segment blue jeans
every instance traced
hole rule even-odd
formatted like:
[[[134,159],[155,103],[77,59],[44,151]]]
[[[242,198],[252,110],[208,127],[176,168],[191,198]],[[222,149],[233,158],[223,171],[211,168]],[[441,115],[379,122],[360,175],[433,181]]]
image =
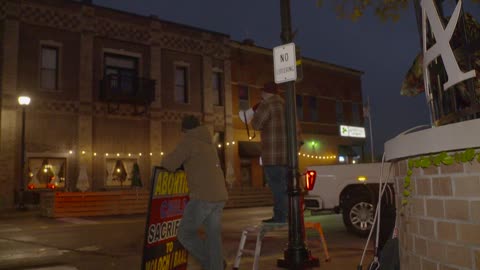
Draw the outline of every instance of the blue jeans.
[[[286,166],[267,165],[263,167],[266,178],[268,184],[272,192],[274,204],[273,209],[273,220],[277,222],[287,222],[288,214],[288,206],[287,183],[287,175],[288,171]]]
[[[192,256],[196,258],[205,270],[224,270],[223,262],[224,258],[222,252],[221,224],[221,218],[225,202],[207,202],[205,201],[192,199],[188,202],[184,211],[183,217],[179,226],[177,237],[180,242]],[[203,226],[204,226],[206,234],[206,239],[199,238],[198,229]]]

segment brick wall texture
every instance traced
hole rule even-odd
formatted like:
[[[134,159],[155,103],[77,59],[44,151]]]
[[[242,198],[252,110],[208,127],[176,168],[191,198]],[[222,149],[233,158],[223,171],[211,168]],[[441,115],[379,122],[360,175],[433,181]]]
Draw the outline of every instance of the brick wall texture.
[[[448,166],[442,165],[438,167],[433,166],[427,169],[414,168],[411,180],[412,192],[408,200],[408,205],[398,208],[401,265],[401,269],[433,269],[437,270],[448,269],[462,270],[467,269],[480,270],[480,163],[473,161],[471,163],[455,164]],[[395,179],[399,191],[397,195],[397,205],[401,205],[404,179],[406,175],[407,159],[393,163],[396,168]]]

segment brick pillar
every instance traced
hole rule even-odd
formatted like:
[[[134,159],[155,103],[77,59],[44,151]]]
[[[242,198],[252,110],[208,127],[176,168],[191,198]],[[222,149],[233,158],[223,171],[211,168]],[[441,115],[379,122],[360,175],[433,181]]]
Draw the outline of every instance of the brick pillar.
[[[93,173],[93,119],[92,115],[93,99],[92,95],[93,91],[92,87],[93,83],[93,33],[87,32],[81,33],[80,46],[79,98],[80,104],[79,108],[78,129],[78,145],[77,154],[79,155],[78,164],[78,172],[82,166],[86,167],[88,179],[90,186],[89,190],[95,190],[96,187],[103,186],[103,183],[93,183],[92,177]],[[75,190],[77,189],[70,185],[69,190]],[[75,179],[69,183],[76,183],[77,179]],[[103,181],[103,179],[99,179],[98,180]]]
[[[17,104],[16,100],[17,92],[18,53],[19,31],[19,21],[12,19],[5,19],[3,26],[3,52],[2,63],[1,100],[0,133],[0,187],[0,208],[9,208],[14,206],[14,197],[15,191],[19,189],[20,165],[19,141],[20,139],[19,129],[21,118],[21,114],[17,113]],[[10,4],[7,13],[14,16],[11,12],[15,12],[15,8],[11,5]]]
[[[234,134],[232,114],[232,99],[231,76],[231,61],[224,61],[224,99],[225,137],[225,141],[231,143],[234,139]],[[225,173],[227,182],[231,185],[236,181],[234,166],[235,167],[234,161],[235,162],[234,156],[236,152],[238,145],[237,141],[236,144],[226,148],[225,153],[226,172]]]
[[[161,154],[163,150],[162,145],[162,124],[160,116],[161,104],[162,104],[161,95],[161,59],[162,61],[161,52],[161,47],[156,45],[150,47],[150,75],[151,79],[156,80],[155,87],[155,101],[151,105],[150,112],[150,128],[149,126],[150,134],[150,151],[153,155],[150,158],[150,163],[148,166],[144,166],[144,168],[149,168],[147,172],[141,172],[142,176],[147,176],[142,178],[145,187],[150,187],[149,181],[151,178],[151,167],[160,165],[161,159]]]
[[[461,164],[433,166],[423,169],[414,167],[410,173],[411,192],[408,198],[408,205],[402,206],[403,191],[408,165],[407,160],[398,160],[393,163],[396,168],[395,178],[397,191],[397,215],[399,215],[399,232],[401,263],[402,269],[480,269],[480,171],[480,163],[475,160]],[[454,156],[455,151],[447,153]]]

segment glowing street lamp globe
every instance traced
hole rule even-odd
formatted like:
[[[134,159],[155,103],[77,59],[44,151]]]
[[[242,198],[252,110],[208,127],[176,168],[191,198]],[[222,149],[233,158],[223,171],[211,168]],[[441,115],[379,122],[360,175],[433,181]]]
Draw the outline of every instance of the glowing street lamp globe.
[[[18,103],[22,106],[27,106],[29,105],[31,100],[30,97],[26,96],[19,96],[18,99]]]

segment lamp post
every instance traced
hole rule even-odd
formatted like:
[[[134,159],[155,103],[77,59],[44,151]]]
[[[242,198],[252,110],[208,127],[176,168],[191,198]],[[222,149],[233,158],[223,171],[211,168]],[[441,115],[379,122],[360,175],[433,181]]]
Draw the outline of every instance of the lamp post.
[[[285,82],[286,90],[286,118],[287,140],[288,164],[289,168],[288,183],[289,207],[289,213],[288,217],[289,221],[288,242],[287,248],[284,252],[284,258],[277,261],[277,267],[297,270],[301,270],[319,266],[319,259],[312,257],[311,253],[307,248],[305,242],[304,216],[303,213],[303,197],[300,186],[300,177],[298,170],[296,127],[295,88],[295,81]],[[290,4],[290,0],[281,0],[280,5],[282,30],[281,35],[282,42],[285,44],[292,42],[293,38],[291,27]]]
[[[26,210],[26,208],[24,204],[24,200],[25,178],[26,175],[25,170],[25,126],[26,112],[26,108],[30,103],[31,99],[27,96],[19,96],[18,98],[18,102],[19,104],[22,108],[22,117],[21,140],[21,161],[20,159],[21,164],[21,168],[19,188],[19,192],[18,194],[19,198],[18,209],[21,210]]]

